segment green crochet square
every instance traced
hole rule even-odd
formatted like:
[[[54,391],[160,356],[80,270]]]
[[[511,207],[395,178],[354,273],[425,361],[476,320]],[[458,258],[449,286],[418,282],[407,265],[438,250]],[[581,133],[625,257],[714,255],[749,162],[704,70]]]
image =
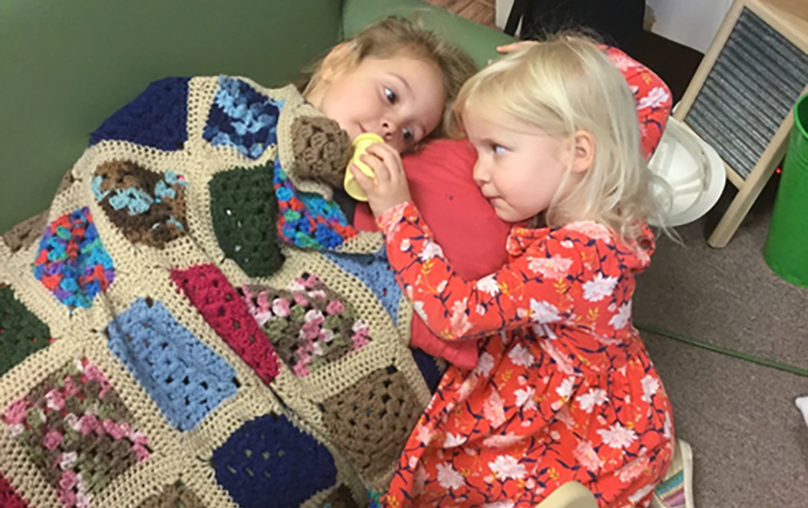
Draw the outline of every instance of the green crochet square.
[[[13,288],[4,284],[0,284],[0,348],[4,353],[0,356],[0,376],[3,375],[30,355],[48,346],[51,338],[49,327],[41,321],[15,298]]]
[[[238,168],[215,175],[208,184],[211,197],[210,207],[214,231],[220,246],[228,258],[233,259],[249,277],[268,277],[277,271],[283,265],[283,258],[278,245],[277,225],[278,205],[273,184],[273,164],[253,168]]]

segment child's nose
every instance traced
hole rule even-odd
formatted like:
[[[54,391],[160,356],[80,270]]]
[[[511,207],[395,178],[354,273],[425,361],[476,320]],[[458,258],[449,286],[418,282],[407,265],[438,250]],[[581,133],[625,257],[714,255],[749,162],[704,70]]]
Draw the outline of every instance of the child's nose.
[[[490,174],[481,158],[478,159],[474,166],[473,171],[473,178],[476,184],[481,187],[490,181]]]
[[[394,120],[390,119],[385,119],[382,123],[382,134],[384,138],[388,141],[392,139],[397,133],[398,129],[397,124]]]

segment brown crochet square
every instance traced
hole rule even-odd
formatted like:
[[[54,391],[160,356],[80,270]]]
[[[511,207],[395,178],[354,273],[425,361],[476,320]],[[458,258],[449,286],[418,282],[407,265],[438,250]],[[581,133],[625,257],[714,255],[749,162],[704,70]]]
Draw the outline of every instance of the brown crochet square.
[[[153,495],[145,499],[137,508],[205,508],[205,506],[193,491],[189,490],[180,480],[172,485],[167,485],[160,494]]]
[[[348,133],[341,129],[336,121],[323,117],[299,117],[292,124],[292,146],[297,166],[294,170],[294,177],[319,180],[337,188],[342,188],[345,171],[351,156],[351,145]]]
[[[43,212],[16,225],[3,235],[3,240],[12,252],[12,254],[24,248],[26,249],[32,245],[41,235],[47,223],[48,212]]]
[[[423,409],[403,374],[391,365],[386,368],[377,370],[341,392],[325,400],[321,406],[324,423],[332,438],[359,472],[365,476],[377,474],[384,469],[394,465],[402,450]]]
[[[162,249],[165,244],[186,234],[187,230],[185,184],[181,177],[169,179],[169,175],[178,176],[172,173],[161,174],[146,169],[130,161],[114,160],[102,164],[97,167],[92,184],[95,196],[110,219],[132,243],[141,243]],[[122,206],[128,202],[133,206]]]
[[[359,508],[359,506],[356,502],[349,488],[345,485],[341,485],[337,488],[325,499],[324,506],[330,505],[331,508]]]

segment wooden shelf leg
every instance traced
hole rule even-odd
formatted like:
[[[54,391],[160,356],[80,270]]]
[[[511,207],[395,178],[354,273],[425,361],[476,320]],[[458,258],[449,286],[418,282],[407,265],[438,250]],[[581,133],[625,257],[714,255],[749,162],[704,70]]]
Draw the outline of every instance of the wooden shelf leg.
[[[766,183],[774,172],[775,165],[771,165],[759,179],[760,185],[754,185],[748,184],[740,189],[720,221],[708,239],[708,244],[714,248],[722,248],[726,246],[734,234],[762,191]]]

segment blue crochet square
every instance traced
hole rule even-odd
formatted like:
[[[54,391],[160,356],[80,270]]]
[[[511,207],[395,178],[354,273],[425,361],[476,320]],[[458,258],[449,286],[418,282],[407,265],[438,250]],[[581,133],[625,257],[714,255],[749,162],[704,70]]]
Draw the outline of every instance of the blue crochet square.
[[[127,141],[167,151],[181,150],[187,138],[187,102],[189,77],[170,77],[153,82],[135,99],[106,119],[98,129],[91,134],[89,145],[94,145],[104,140]]]
[[[443,371],[433,357],[420,349],[412,347],[410,347],[411,353],[427,385],[432,393],[434,394],[443,375]]]
[[[33,267],[33,274],[58,300],[72,311],[76,308],[90,308],[97,293],[106,291],[115,279],[115,267],[101,240],[88,207],[84,207],[60,216],[46,226],[40,240],[38,252]]]
[[[108,326],[109,347],[127,368],[145,388],[172,426],[182,431],[193,429],[199,422],[223,401],[237,392],[236,373],[232,367],[178,322],[160,302],[152,302],[139,298],[125,311],[117,316]]]
[[[372,254],[351,254],[331,252],[323,252],[327,259],[333,262],[345,271],[357,277],[370,288],[379,300],[396,325],[398,325],[398,308],[402,293],[387,259],[385,246],[379,251]]]
[[[222,76],[218,79],[220,87],[214,98],[203,133],[203,138],[215,146],[229,146],[235,148],[244,155],[252,159],[258,159],[268,147],[277,144],[277,126],[280,105],[271,99],[259,93],[244,81],[228,77]]]
[[[230,436],[224,444],[213,452],[212,461],[217,480],[237,503],[244,508],[280,508],[297,507],[318,492],[335,485],[337,473],[333,458],[328,449],[311,436],[298,429],[282,415],[268,414],[246,423]]]

